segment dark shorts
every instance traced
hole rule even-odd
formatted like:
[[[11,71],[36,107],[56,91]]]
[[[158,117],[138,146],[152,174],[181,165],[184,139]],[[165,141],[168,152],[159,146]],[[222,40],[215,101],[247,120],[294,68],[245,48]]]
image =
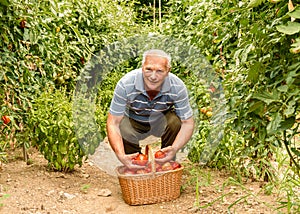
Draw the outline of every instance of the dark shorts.
[[[127,154],[135,153],[137,152],[141,152],[141,149],[139,145],[139,141],[140,141],[151,135],[161,138],[162,148],[172,145],[181,127],[181,122],[180,118],[176,115],[174,111],[168,111],[167,113],[163,114],[159,119],[154,122],[150,123],[142,123],[134,120],[125,116],[121,122],[120,127],[121,135],[122,135],[125,152]]]

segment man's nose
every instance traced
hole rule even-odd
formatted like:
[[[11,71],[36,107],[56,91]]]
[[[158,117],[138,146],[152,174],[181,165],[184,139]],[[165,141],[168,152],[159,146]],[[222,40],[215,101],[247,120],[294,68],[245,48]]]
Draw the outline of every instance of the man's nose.
[[[156,74],[157,76],[156,71],[153,71],[150,77],[152,79],[156,79]]]

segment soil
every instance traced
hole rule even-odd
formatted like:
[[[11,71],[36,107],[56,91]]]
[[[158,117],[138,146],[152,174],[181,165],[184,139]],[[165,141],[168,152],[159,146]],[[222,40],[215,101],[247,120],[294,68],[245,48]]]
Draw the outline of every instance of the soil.
[[[24,213],[42,213],[83,214],[87,213],[91,214],[114,213],[153,213],[157,214],[162,213],[214,213],[233,213],[273,213],[276,206],[275,196],[263,194],[261,182],[252,182],[246,183],[241,187],[237,185],[223,185],[230,180],[230,176],[224,172],[208,169],[200,169],[203,173],[197,185],[192,179],[191,168],[187,166],[184,171],[181,194],[180,197],[172,201],[155,204],[135,206],[130,206],[124,202],[118,179],[117,177],[104,171],[97,166],[90,160],[85,162],[82,167],[77,167],[74,172],[68,173],[49,171],[47,168],[47,162],[39,152],[31,148],[28,154],[33,164],[27,165],[22,159],[22,152],[18,150],[11,152],[8,156],[8,162],[2,164],[0,171],[0,213],[15,214]],[[197,196],[195,189],[199,186],[199,193]]]

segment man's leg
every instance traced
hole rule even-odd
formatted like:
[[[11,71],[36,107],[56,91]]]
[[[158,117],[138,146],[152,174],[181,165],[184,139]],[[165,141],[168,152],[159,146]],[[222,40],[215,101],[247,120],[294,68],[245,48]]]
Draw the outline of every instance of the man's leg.
[[[165,114],[166,122],[167,120],[167,125],[164,133],[161,138],[162,140],[162,148],[172,145],[181,127],[181,122],[180,118],[176,115],[174,111],[169,111],[169,112]]]
[[[144,135],[145,137],[145,133],[149,132],[150,128],[150,126],[146,124],[141,124],[136,121],[125,116],[122,120],[120,125],[120,129],[123,141],[125,152],[126,154],[130,154],[138,152],[141,152],[141,149],[139,145],[139,139],[140,141]]]

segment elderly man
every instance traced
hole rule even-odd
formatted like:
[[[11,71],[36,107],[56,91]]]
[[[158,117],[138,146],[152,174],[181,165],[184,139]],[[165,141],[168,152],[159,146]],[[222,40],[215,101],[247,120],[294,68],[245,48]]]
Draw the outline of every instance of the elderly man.
[[[159,162],[165,162],[175,158],[176,153],[191,139],[194,127],[193,113],[189,101],[187,89],[183,82],[176,76],[170,72],[171,68],[171,58],[168,54],[161,50],[152,49],[143,54],[142,68],[131,71],[122,77],[115,88],[114,95],[111,103],[107,121],[107,128],[108,140],[118,159],[127,167],[133,169],[137,169],[142,167],[132,163],[132,158],[136,156],[136,153],[141,152],[139,141],[150,135],[161,137],[162,149],[166,154],[165,158],[157,160]]]

